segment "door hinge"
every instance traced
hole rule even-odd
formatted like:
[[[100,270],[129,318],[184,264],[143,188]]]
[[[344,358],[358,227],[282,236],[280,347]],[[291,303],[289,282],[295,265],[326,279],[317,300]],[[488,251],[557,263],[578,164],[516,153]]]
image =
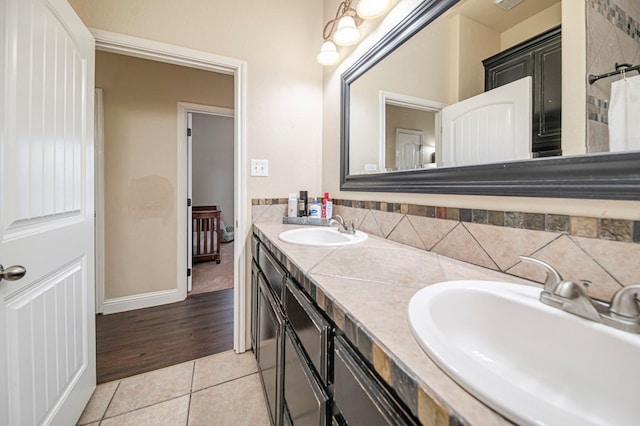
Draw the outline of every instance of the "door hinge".
[[[192,136],[192,130],[193,129],[189,128],[187,130],[187,136]]]
[[[187,277],[191,277],[192,273],[192,269],[190,268],[188,268],[187,271]]]
[[[192,205],[192,201],[191,198],[188,198],[187,201],[187,207],[190,207]]]

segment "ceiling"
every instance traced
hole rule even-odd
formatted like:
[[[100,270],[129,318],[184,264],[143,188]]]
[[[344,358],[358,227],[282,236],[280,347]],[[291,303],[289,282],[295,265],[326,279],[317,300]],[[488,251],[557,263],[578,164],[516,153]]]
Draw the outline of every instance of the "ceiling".
[[[463,15],[496,31],[501,33],[519,23],[549,7],[561,2],[561,0],[525,0],[508,11],[505,10],[495,5],[493,0],[462,0],[450,10],[451,15],[459,14]]]

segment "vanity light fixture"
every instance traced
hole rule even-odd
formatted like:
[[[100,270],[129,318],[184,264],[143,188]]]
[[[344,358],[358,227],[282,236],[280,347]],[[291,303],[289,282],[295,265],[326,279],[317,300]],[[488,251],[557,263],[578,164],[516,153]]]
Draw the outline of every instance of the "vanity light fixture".
[[[336,45],[343,46],[349,46],[354,44],[360,39],[360,33],[357,27],[366,19],[373,19],[382,16],[389,9],[390,0],[359,0],[356,8],[352,7],[353,0],[344,0],[339,5],[335,18],[327,22],[323,30],[323,37],[324,41],[316,58],[319,64],[327,66],[336,64],[340,60]]]

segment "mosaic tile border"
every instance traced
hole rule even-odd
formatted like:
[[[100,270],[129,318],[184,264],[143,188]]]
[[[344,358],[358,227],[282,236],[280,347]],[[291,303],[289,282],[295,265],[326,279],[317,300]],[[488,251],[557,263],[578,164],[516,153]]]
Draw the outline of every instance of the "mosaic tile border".
[[[334,206],[341,206],[413,215],[431,218],[444,219],[520,229],[556,232],[563,233],[574,236],[622,242],[640,243],[640,221],[610,218],[598,218],[542,213],[532,213],[509,211],[433,206],[402,203],[390,203],[382,201],[369,201],[338,199],[332,199]],[[283,198],[253,199],[252,205],[268,205],[287,204],[288,200]]]
[[[622,31],[634,40],[640,40],[640,23],[632,17],[622,8],[610,0],[588,0],[588,5],[595,10]]]
[[[322,291],[311,278],[302,271],[285,255],[258,228],[254,227],[253,231],[276,259],[284,265],[294,279],[335,324],[340,331],[387,384],[394,389],[396,394],[422,423],[437,426],[461,426],[466,424],[452,407],[439,400],[433,391],[423,389],[411,375],[389,355],[388,351],[372,338],[370,334],[357,319],[343,309],[341,305]],[[284,205],[288,200],[283,198]]]
[[[608,125],[608,114],[609,104],[608,100],[604,100],[599,98],[592,95],[587,95],[587,113],[588,119],[594,121],[603,123]]]

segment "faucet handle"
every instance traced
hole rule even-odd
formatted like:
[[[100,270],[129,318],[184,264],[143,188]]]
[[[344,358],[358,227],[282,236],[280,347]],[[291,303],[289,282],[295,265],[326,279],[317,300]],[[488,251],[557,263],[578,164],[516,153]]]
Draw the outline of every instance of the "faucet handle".
[[[337,214],[331,217],[329,221],[331,223],[335,222],[339,224],[340,226],[344,227],[345,225],[344,219],[343,219],[341,215]]]
[[[555,289],[563,280],[562,276],[560,274],[557,270],[547,263],[541,260],[534,258],[526,256],[519,256],[520,260],[526,262],[539,266],[545,269],[547,275],[544,283],[544,287],[545,291],[549,293],[553,293]]]
[[[632,318],[636,319],[640,318],[640,310],[637,297],[640,292],[640,284],[635,284],[624,287],[620,289],[614,294],[610,307],[610,312],[616,315],[628,318]]]

